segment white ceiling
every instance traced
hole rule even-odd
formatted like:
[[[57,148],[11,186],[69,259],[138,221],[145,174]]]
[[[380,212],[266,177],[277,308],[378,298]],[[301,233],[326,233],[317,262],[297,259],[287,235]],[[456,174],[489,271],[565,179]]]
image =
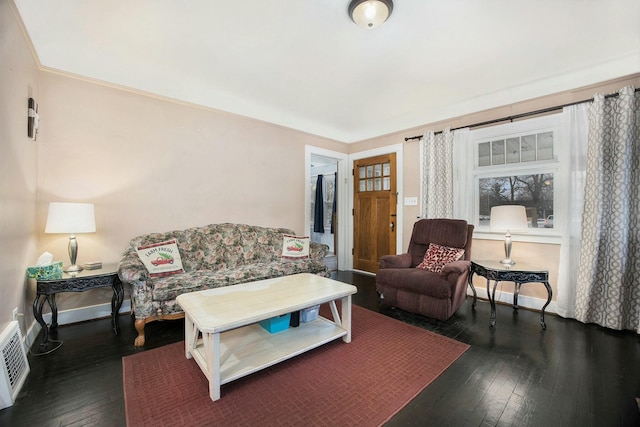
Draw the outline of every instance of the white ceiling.
[[[14,0],[43,66],[251,117],[344,142],[358,141],[502,105],[546,95],[640,72],[640,0],[395,0],[392,17],[377,30],[363,30],[352,23],[346,13],[349,0],[91,0],[68,0],[50,1]]]

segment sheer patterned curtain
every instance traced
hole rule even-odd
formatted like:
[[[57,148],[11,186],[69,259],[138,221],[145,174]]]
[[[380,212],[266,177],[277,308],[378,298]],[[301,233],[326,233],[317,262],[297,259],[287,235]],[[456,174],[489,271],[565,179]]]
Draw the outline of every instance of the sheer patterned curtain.
[[[433,131],[428,131],[420,141],[421,171],[421,184],[420,188],[421,198],[421,205],[420,214],[421,218],[453,218],[453,145],[454,135],[447,127],[441,134],[435,135]]]
[[[589,114],[589,143],[587,161],[584,210],[582,224],[582,237],[578,275],[576,306],[576,319],[586,323],[595,323],[613,329],[631,329],[640,334],[640,230],[640,97],[631,86],[621,89],[618,97],[606,98],[602,95],[595,95]]]
[[[568,183],[566,197],[562,197],[557,202],[561,212],[566,213],[561,217],[556,216],[557,227],[564,230],[561,243],[557,288],[558,292],[557,303],[557,311],[560,316],[571,318],[575,318],[575,309],[578,267],[581,236],[584,199],[589,120],[588,113],[591,103],[584,103],[563,108],[563,143],[559,148],[562,152],[563,159],[567,159],[565,166],[558,172],[563,175],[560,181]]]
[[[475,162],[474,150],[471,144],[471,133],[469,128],[454,130],[453,147],[453,159],[455,159],[454,175],[453,179],[454,183],[453,194],[453,218],[466,220],[472,223],[473,219],[474,207],[472,202],[474,189],[474,184],[473,175],[469,172],[473,170]]]

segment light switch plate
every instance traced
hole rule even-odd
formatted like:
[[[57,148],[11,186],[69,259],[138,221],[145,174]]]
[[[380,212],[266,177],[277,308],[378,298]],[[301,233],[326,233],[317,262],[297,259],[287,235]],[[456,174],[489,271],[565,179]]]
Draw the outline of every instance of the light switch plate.
[[[416,197],[405,197],[404,200],[404,205],[407,206],[417,206],[418,202],[418,198]]]

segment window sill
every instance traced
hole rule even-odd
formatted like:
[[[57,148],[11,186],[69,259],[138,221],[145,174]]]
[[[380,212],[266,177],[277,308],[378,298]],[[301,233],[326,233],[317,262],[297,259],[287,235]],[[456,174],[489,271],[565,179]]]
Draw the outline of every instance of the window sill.
[[[545,244],[554,244],[558,245],[561,244],[562,236],[557,232],[551,231],[545,232],[541,232],[522,233],[512,233],[512,241],[515,242],[540,243]],[[490,240],[494,240],[505,241],[505,233],[490,232],[489,230],[476,229],[475,228],[473,235],[473,239]]]

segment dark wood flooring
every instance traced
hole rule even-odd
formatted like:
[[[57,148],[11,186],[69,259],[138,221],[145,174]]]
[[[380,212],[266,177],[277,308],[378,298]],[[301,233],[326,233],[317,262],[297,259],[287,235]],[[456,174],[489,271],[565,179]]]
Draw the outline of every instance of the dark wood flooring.
[[[473,311],[470,297],[452,318],[445,322],[435,321],[394,309],[378,309],[374,277],[350,272],[338,272],[334,278],[356,285],[359,290],[353,303],[472,345],[470,349],[436,380],[387,423],[388,426],[594,426],[640,426],[640,415],[635,397],[640,397],[640,336],[631,332],[618,332],[549,315],[546,320],[548,328],[542,332],[539,323],[539,313],[522,309],[515,311],[508,305],[498,305],[496,328],[489,328],[489,303],[481,300]],[[117,336],[112,335],[109,318],[60,327],[56,336],[65,342],[60,349],[46,356],[29,355],[31,371],[13,407],[0,411],[0,426],[125,426],[121,361],[123,356],[183,340],[183,321],[153,322],[147,326],[147,346],[140,350],[133,346],[135,332],[131,316],[120,317],[122,332]]]

